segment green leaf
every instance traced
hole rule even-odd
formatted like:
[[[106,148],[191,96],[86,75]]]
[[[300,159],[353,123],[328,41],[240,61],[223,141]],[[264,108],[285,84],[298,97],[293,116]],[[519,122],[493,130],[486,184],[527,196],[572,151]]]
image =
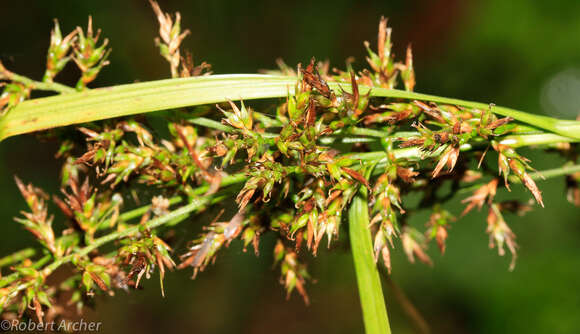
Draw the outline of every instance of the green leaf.
[[[171,79],[122,85],[25,101],[17,106],[0,119],[0,141],[12,136],[52,128],[124,116],[176,108],[244,99],[284,98],[293,93],[297,78],[289,76],[238,74]],[[559,120],[544,116],[540,116],[502,107],[494,106],[491,111],[500,115],[512,117],[517,120],[566,137],[580,139],[580,122]],[[480,109],[485,110],[489,108],[489,104],[466,101],[398,90],[360,86],[358,91],[364,95],[370,90],[371,96],[430,101]],[[350,84],[331,82],[330,87],[340,94],[341,88],[350,91]]]
[[[383,295],[379,272],[373,257],[373,251],[370,231],[368,228],[369,224],[368,207],[367,201],[364,195],[366,189],[361,187],[362,194],[355,196],[349,210],[349,233],[359,292],[363,315],[365,329],[367,334],[387,334],[391,333],[387,312]]]

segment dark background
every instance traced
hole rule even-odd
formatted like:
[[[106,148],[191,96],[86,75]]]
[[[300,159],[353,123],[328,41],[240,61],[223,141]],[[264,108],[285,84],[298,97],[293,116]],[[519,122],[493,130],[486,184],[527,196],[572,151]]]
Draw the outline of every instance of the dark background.
[[[433,1],[217,1],[160,1],[164,11],[181,11],[183,27],[192,30],[183,47],[193,52],[195,59],[210,62],[215,73],[253,73],[262,68],[274,68],[277,56],[293,66],[310,58],[329,59],[335,67],[343,67],[345,57],[354,56],[360,69],[364,64],[363,40],[368,40],[375,46],[378,20],[382,14],[390,18],[396,54],[403,55],[407,43],[413,42],[417,77],[417,91],[499,104],[531,112],[573,119],[579,112],[580,70],[580,2],[575,0],[530,1],[520,0],[463,1],[459,0]],[[515,272],[508,272],[509,256],[498,258],[496,250],[488,250],[484,213],[472,213],[452,226],[446,255],[441,257],[433,246],[429,251],[436,263],[434,268],[406,262],[400,246],[394,251],[393,280],[402,287],[436,333],[577,333],[580,329],[579,265],[580,211],[565,201],[562,178],[539,183],[547,206],[523,217],[505,215],[521,246]],[[271,269],[272,240],[264,239],[258,259],[236,242],[220,255],[217,262],[192,282],[187,271],[167,275],[165,300],[160,295],[156,276],[144,283],[145,290],[97,300],[98,308],[87,313],[85,318],[103,322],[104,332],[249,333],[358,333],[363,331],[352,260],[344,244],[309,260],[309,268],[317,283],[308,285],[313,305],[306,307],[296,295],[286,302],[277,271]],[[0,57],[7,67],[16,72],[40,79],[44,70],[45,55],[53,18],[59,18],[64,33],[85,24],[89,13],[112,45],[111,63],[92,86],[101,86],[166,78],[169,69],[152,42],[159,28],[147,1],[0,1]],[[0,255],[33,243],[32,238],[12,219],[24,206],[12,178],[14,174],[55,194],[58,190],[58,164],[54,161],[55,144],[38,142],[33,136],[19,136],[0,143]],[[414,328],[385,285],[390,318],[394,333],[412,333]],[[538,170],[560,165],[557,156],[525,152]],[[530,195],[515,185],[512,193],[500,195],[507,199]],[[76,74],[72,67],[58,79],[73,84]],[[458,215],[462,195],[446,206]],[[427,218],[426,212],[410,221],[421,228]],[[204,223],[205,217],[189,224]]]

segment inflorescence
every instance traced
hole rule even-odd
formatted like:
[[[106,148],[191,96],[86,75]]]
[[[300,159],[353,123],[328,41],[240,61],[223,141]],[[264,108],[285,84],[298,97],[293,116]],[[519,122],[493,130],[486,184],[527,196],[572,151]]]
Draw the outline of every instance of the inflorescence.
[[[300,255],[307,251],[315,255],[321,246],[331,247],[345,228],[345,210],[361,186],[367,189],[375,258],[391,272],[391,253],[398,242],[410,260],[433,264],[426,250],[431,239],[444,254],[450,227],[458,219],[442,206],[459,190],[471,189],[474,193],[462,201],[466,206],[461,216],[486,206],[489,246],[504,255],[506,246],[515,262],[517,246],[514,234],[504,219],[505,212],[525,213],[531,209],[532,202],[496,201],[495,196],[502,186],[510,190],[510,182],[524,185],[537,203],[543,206],[543,198],[535,182],[542,174],[535,173],[528,160],[503,139],[507,136],[524,136],[530,127],[509,117],[497,118],[492,105],[482,110],[432,102],[372,97],[372,88],[394,88],[400,85],[409,92],[416,86],[410,46],[404,62],[396,61],[392,51],[391,32],[384,18],[380,20],[377,53],[366,42],[368,69],[356,72],[350,63],[345,71],[330,69],[329,63],[312,61],[294,70],[281,63],[281,74],[297,76],[294,92],[274,108],[256,111],[242,101],[178,110],[164,115],[167,131],[154,131],[145,117],[132,117],[84,125],[78,129],[86,140],[80,144],[62,132],[53,134],[63,141],[57,156],[62,160],[62,193],[51,198],[63,215],[67,228],[53,227],[54,217],[49,213],[51,197],[38,188],[15,179],[29,209],[16,218],[39,241],[40,249],[28,249],[0,259],[0,267],[10,267],[10,273],[0,277],[0,312],[31,313],[41,322],[61,316],[69,304],[81,311],[95,293],[115,294],[115,290],[137,288],[143,278],[159,272],[162,294],[165,271],[192,267],[194,276],[215,261],[220,251],[238,238],[258,255],[260,238],[267,233],[277,236],[273,255],[288,295],[296,289],[308,304],[306,284],[311,279]],[[5,81],[0,107],[4,114],[44,84],[50,84],[72,59],[82,73],[75,89],[60,85],[48,86],[60,93],[86,89],[108,62],[107,40],[97,47],[100,31],[94,35],[90,18],[86,34],[80,27],[63,38],[57,21],[51,39],[43,82],[24,79],[0,66],[0,79]],[[181,31],[179,12],[173,20],[152,2],[160,27],[160,39],[155,40],[163,57],[169,61],[172,77],[209,75],[209,64],[194,65],[191,57],[182,58],[179,48],[188,31]],[[231,217],[222,217],[223,211],[183,250],[173,250],[168,240],[173,226],[213,205],[234,197],[238,208]],[[579,173],[567,173],[568,200],[580,206]],[[421,208],[433,211],[425,227],[409,225],[408,217]],[[578,158],[577,144],[551,145],[573,164]],[[63,265],[68,278],[56,285],[47,285],[46,278]],[[412,208],[404,202],[408,194],[420,194],[420,202]],[[138,195],[144,186],[151,195]],[[440,195],[447,186],[452,195]],[[497,168],[488,162],[497,158]],[[65,293],[70,299],[61,304]],[[364,93],[360,86],[371,87]],[[186,205],[174,210],[177,203]]]

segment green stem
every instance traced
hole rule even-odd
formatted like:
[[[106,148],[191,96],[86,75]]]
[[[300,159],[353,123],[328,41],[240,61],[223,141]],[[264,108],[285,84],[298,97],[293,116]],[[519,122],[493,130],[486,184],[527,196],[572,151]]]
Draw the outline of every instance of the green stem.
[[[349,212],[349,233],[352,253],[354,262],[359,293],[362,308],[365,330],[367,334],[387,334],[391,333],[390,327],[379,274],[373,255],[373,249],[370,232],[368,228],[369,224],[368,208],[367,201],[364,194],[354,196]]]
[[[51,128],[155,111],[222,102],[229,100],[275,98],[287,96],[294,88],[296,78],[280,76],[258,75],[215,75],[190,78],[170,79],[95,89],[77,93],[30,100],[21,103],[0,120],[0,140],[16,135]]]
[[[91,244],[72,254],[58,259],[42,270],[45,277],[62,265],[71,261],[76,257],[81,257],[87,255],[92,251],[99,248],[105,244],[115,240],[121,239],[137,233],[140,229],[152,229],[171,221],[176,218],[190,213],[203,208],[214,201],[224,199],[219,197],[202,197],[198,199],[194,199],[189,203],[165,215],[158,217],[147,222],[143,225],[135,225],[120,231],[109,234],[94,240]]]
[[[497,106],[492,106],[492,112],[503,116],[508,116],[524,123],[568,137],[580,139],[580,122],[576,121],[561,120],[545,116],[537,115],[509,108]],[[379,88],[372,88],[371,93],[372,96],[388,97],[415,100],[429,101],[466,107],[484,110],[490,108],[490,104],[463,100],[426,94]],[[366,91],[360,93],[363,95]]]
[[[514,148],[519,147],[526,146],[543,145],[547,145],[566,142],[575,142],[580,141],[577,139],[558,135],[549,133],[545,133],[541,134],[515,135],[509,135],[501,139],[500,143],[502,144],[509,145]]]
[[[569,175],[575,173],[580,173],[580,165],[566,165],[562,167],[536,172],[530,173],[530,177],[535,180],[541,180],[560,176]],[[520,183],[521,181],[516,175],[510,176],[510,181],[516,183]]]
[[[286,76],[231,74],[233,75],[218,75],[155,81],[122,85],[44,98],[29,100],[21,103],[0,120],[0,141],[11,136],[57,127],[155,111],[222,102],[229,100],[276,98],[285,97],[294,92],[296,77]],[[512,117],[517,120],[566,137],[580,139],[580,122],[559,120],[548,117],[535,115],[503,107],[493,107],[492,111],[498,114]],[[361,95],[370,91],[371,96],[431,101],[481,109],[489,108],[488,104],[467,101],[404,91],[360,86]],[[329,84],[336,92],[340,92],[339,86],[349,91],[350,84],[333,82]]]
[[[190,123],[201,126],[214,129],[221,131],[225,133],[232,133],[235,129],[231,127],[214,120],[202,117],[197,117],[188,120]]]
[[[366,128],[352,127],[349,132],[349,134],[354,135],[365,136],[381,138],[385,138],[390,136],[390,134],[384,131]]]
[[[22,261],[22,260],[27,259],[35,255],[36,251],[32,248],[28,248],[19,251],[7,256],[0,258],[0,268],[15,263]]]
[[[25,85],[33,90],[50,91],[59,93],[64,94],[78,92],[75,89],[68,86],[53,82],[44,82],[36,81],[24,76],[8,71],[0,62],[0,80],[8,80],[20,83]]]
[[[20,277],[19,273],[15,272],[11,274],[0,278],[0,288],[2,288],[11,283],[15,281]],[[32,264],[30,267],[34,269],[38,269],[40,268],[47,263],[52,259],[52,255],[48,254],[47,254]],[[0,313],[1,315],[1,310]]]
[[[500,143],[514,147],[530,146],[535,145],[546,145],[567,142],[578,142],[580,139],[558,135],[550,133],[534,133],[526,132],[527,128],[516,128],[515,132],[500,138]],[[364,128],[352,127],[349,134],[353,135],[364,136],[379,138],[388,138],[395,139],[400,138],[421,137],[420,133],[415,131],[397,132],[390,134],[384,131]],[[340,134],[340,132],[336,132],[336,134]]]

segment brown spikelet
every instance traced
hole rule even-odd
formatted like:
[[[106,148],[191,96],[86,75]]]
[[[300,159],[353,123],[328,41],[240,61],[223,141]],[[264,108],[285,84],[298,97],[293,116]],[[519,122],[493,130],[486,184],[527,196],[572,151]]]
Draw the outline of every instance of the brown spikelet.
[[[370,191],[371,191],[371,188],[368,182],[364,176],[357,172],[349,168],[344,167],[340,168],[350,176],[361,183]]]
[[[239,193],[236,199],[237,204],[238,203],[240,211],[244,209],[247,205],[251,199],[254,194],[255,190],[256,189],[252,189]]]
[[[461,201],[463,203],[468,203],[467,207],[463,211],[460,216],[463,216],[473,209],[476,205],[480,210],[486,201],[490,204],[495,196],[499,179],[496,178],[476,190],[473,195]]]
[[[498,127],[508,123],[514,119],[511,117],[504,117],[493,122],[488,125],[487,128],[491,130],[495,129]]]
[[[413,91],[416,84],[415,73],[413,67],[413,58],[412,47],[410,43],[407,48],[405,66],[408,73],[407,77],[405,80],[405,86],[408,91]]]
[[[459,147],[454,147],[450,146],[443,154],[440,158],[432,174],[432,178],[437,177],[445,165],[447,165],[450,173],[454,169],[459,155]]]
[[[422,262],[432,267],[433,263],[428,255],[424,251],[422,246],[417,243],[409,233],[405,232],[401,236],[402,241],[404,250],[408,258],[409,262],[414,263],[415,261],[415,256]]]
[[[424,113],[428,115],[437,121],[441,123],[445,123],[445,121],[441,114],[439,110],[436,106],[432,106],[428,105],[424,102],[415,100],[413,103],[414,104],[421,109]]]
[[[109,290],[109,289],[105,283],[96,273],[90,271],[88,272],[91,278],[100,289],[106,292],[110,291]]]
[[[535,182],[525,170],[521,162],[515,159],[509,159],[509,166],[514,173],[519,177],[522,182],[530,191],[534,197],[537,202],[543,207],[544,206],[541,194]]]
[[[419,175],[419,173],[414,171],[410,168],[404,168],[397,166],[397,176],[401,178],[404,181],[408,183],[412,183],[416,180],[414,178]]]
[[[330,97],[331,91],[328,85],[325,80],[324,81],[318,72],[315,64],[315,60],[313,57],[307,68],[302,70],[303,77],[306,83],[317,90],[320,94],[328,98]]]
[[[388,29],[387,27],[388,19],[383,16],[380,20],[379,24],[378,35],[378,55],[381,60],[383,60],[385,56],[384,51],[385,47],[385,43],[387,39],[387,35]]]
[[[399,146],[399,147],[403,148],[415,146],[420,146],[424,144],[425,140],[424,138],[415,138],[407,139],[403,138],[399,138],[397,139],[402,141],[401,145],[400,143]]]
[[[445,242],[448,236],[448,233],[445,227],[441,226],[438,226],[437,229],[436,234],[436,238],[437,244],[440,250],[441,254],[445,254],[446,244]]]
[[[536,184],[533,179],[532,179],[528,173],[524,173],[522,181],[524,184],[532,193],[536,201],[543,207],[544,207],[543,200],[540,192]]]

